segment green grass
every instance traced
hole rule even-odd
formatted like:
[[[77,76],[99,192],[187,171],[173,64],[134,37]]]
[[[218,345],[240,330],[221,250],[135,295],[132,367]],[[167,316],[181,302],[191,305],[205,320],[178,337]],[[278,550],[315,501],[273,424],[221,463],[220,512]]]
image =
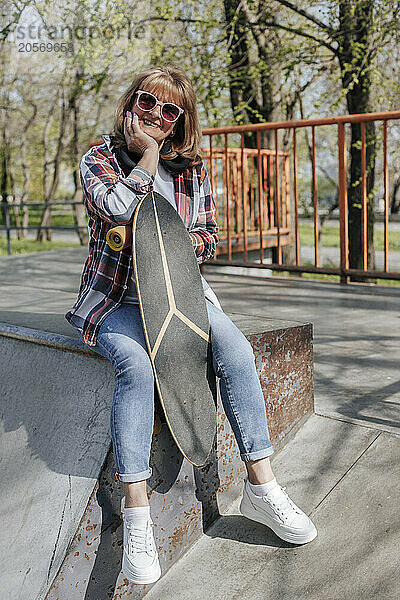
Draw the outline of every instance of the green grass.
[[[339,225],[337,226],[325,226],[322,228],[321,243],[323,247],[340,247],[339,232]],[[302,245],[309,246],[314,246],[314,227],[310,224],[300,224],[299,227],[300,241]],[[400,231],[389,231],[389,250],[400,251]],[[384,240],[384,231],[375,229],[374,234],[374,240],[375,250],[383,250]]]
[[[299,278],[311,280],[330,281],[338,283],[340,282],[340,276],[338,275],[327,274],[317,273],[297,273],[286,271],[273,271],[274,276],[279,277]],[[393,287],[400,287],[400,280],[376,279],[376,285],[388,286]],[[332,264],[324,266],[332,268],[333,266]]]
[[[57,241],[47,241],[39,242],[31,239],[19,240],[12,237],[11,244],[12,254],[22,254],[40,251],[53,250],[57,250],[61,248],[80,246],[80,243]],[[7,244],[7,240],[5,236],[0,236],[0,256],[4,256],[8,254]]]
[[[51,223],[55,226],[74,226],[74,217],[72,212],[68,213],[58,213],[53,210],[52,213],[52,219]],[[44,207],[28,207],[29,217],[29,226],[35,226],[39,225],[41,217]],[[15,227],[16,223],[14,214],[12,210],[9,211],[10,221],[10,225]],[[3,213],[4,212],[0,211],[0,225],[4,226],[4,218]]]
[[[326,226],[322,227],[321,244],[324,247],[340,247],[339,232],[339,224],[336,226]],[[301,245],[310,246],[314,246],[314,227],[310,224],[299,224],[300,241]],[[304,279],[321,280],[339,282],[341,277],[329,274],[311,273],[304,273],[300,276]],[[389,250],[396,251],[400,251],[400,231],[391,231],[389,234]],[[384,230],[374,230],[374,245],[375,251],[383,250],[384,238]],[[396,280],[378,279],[376,281],[377,285],[382,285],[400,287],[400,281]],[[285,272],[275,272],[277,276],[281,275],[287,277],[294,277],[299,276],[301,274]],[[334,265],[330,264],[325,267],[334,267]]]
[[[72,214],[57,214],[52,216],[51,224],[54,226],[74,226],[74,218]],[[40,214],[36,212],[30,216],[29,221],[29,226],[38,226],[40,223]]]

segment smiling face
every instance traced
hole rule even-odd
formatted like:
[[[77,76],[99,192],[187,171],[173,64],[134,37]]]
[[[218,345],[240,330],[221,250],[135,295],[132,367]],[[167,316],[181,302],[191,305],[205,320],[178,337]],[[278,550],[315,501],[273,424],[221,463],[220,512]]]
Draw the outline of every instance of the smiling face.
[[[137,94],[134,95],[134,104],[131,109],[132,114],[137,114],[138,116],[140,126],[143,131],[151,137],[156,140],[160,148],[166,138],[173,135],[179,120],[172,123],[165,120],[161,115],[161,107],[158,103],[151,111],[144,111],[137,106],[136,102]],[[152,89],[144,87],[143,89],[155,95],[160,102],[173,102],[179,106],[179,103],[168,90],[161,88]]]

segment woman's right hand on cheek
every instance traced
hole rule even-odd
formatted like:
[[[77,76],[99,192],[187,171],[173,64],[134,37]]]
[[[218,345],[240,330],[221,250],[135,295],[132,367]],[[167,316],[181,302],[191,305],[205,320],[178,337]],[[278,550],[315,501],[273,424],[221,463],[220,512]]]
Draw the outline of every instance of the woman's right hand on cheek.
[[[158,153],[158,144],[154,139],[144,132],[142,130],[140,126],[137,114],[128,111],[124,117],[124,134],[128,149],[133,152],[142,156],[146,150],[153,150]]]

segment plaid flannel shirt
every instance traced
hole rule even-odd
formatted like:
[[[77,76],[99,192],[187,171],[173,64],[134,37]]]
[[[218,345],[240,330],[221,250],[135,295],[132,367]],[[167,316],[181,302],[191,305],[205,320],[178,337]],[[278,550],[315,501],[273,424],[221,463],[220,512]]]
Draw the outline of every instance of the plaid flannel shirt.
[[[133,265],[132,252],[130,246],[118,252],[111,249],[106,242],[106,235],[109,229],[118,225],[125,225],[132,221],[134,211],[142,196],[152,189],[154,177],[148,170],[137,164],[126,178],[111,149],[109,135],[103,135],[104,144],[92,147],[80,160],[80,177],[84,195],[84,201],[88,217],[89,243],[89,254],[84,265],[76,303],[64,316],[72,326],[80,330],[84,343],[95,347],[99,328],[102,322],[110,313],[121,305],[133,273]],[[182,174],[174,175],[174,186],[177,210],[189,233],[198,263],[213,257],[218,241],[218,226],[215,216],[215,204],[207,171],[202,161],[200,164],[185,170]]]

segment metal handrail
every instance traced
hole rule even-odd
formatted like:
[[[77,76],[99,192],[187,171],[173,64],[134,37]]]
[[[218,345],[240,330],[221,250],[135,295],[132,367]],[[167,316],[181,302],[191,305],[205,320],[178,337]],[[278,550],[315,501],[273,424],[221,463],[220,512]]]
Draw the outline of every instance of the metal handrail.
[[[78,232],[82,230],[87,230],[88,226],[72,225],[59,225],[41,226],[41,224],[24,226],[10,225],[10,213],[15,207],[36,206],[34,207],[47,206],[63,206],[68,207],[76,205],[82,205],[83,201],[61,201],[48,203],[44,202],[19,202],[17,203],[13,202],[1,201],[0,205],[2,209],[5,225],[0,225],[0,232],[5,231],[7,240],[7,249],[8,255],[12,255],[12,249],[10,231],[44,230],[45,231],[50,230],[54,231],[61,230]]]
[[[214,136],[224,136],[224,148],[218,150],[220,155],[227,155],[230,151],[228,144],[228,134],[240,134],[242,154],[244,146],[244,133],[257,133],[257,150],[259,179],[262,171],[261,158],[263,150],[260,146],[260,134],[264,131],[274,131],[274,149],[276,164],[273,175],[275,179],[275,190],[274,205],[277,216],[276,249],[275,259],[266,266],[263,262],[263,227],[262,220],[264,200],[260,182],[258,186],[259,214],[260,216],[259,239],[260,262],[252,262],[248,260],[246,244],[246,231],[244,235],[243,261],[233,261],[229,247],[232,235],[229,223],[224,235],[228,241],[228,260],[219,259],[217,255],[211,262],[215,265],[237,265],[269,269],[280,271],[325,273],[339,275],[342,283],[347,283],[349,275],[364,278],[400,279],[400,273],[389,270],[389,241],[389,186],[387,152],[387,132],[388,122],[392,120],[400,120],[400,111],[386,111],[388,112],[370,113],[315,119],[229,126],[204,129],[202,134],[209,137],[208,159],[210,166],[210,176],[213,193],[215,194],[213,167],[215,153],[213,140]],[[320,265],[319,247],[318,240],[319,235],[317,178],[316,133],[319,126],[337,126],[339,211],[340,219],[340,266],[336,268],[324,267]],[[384,230],[384,270],[367,269],[367,206],[366,123],[373,121],[382,123],[383,133]],[[362,269],[349,268],[349,223],[347,189],[347,154],[345,125],[361,123],[361,154],[362,246]],[[310,127],[312,135],[311,150],[311,158],[313,191],[314,241],[314,266],[300,264],[300,251],[298,209],[298,151],[296,137],[296,129]],[[291,153],[293,160],[293,187],[291,191],[296,257],[295,264],[288,264],[282,257],[281,217],[279,213],[282,208],[279,180],[280,176],[278,158],[281,152],[278,145],[278,134],[280,130],[290,130],[292,134]],[[247,183],[242,164],[239,173],[241,190],[247,189]],[[242,213],[245,220],[248,210],[248,200],[245,193],[242,193]],[[229,212],[229,191],[226,195],[227,211]],[[230,178],[223,172],[223,181]]]

